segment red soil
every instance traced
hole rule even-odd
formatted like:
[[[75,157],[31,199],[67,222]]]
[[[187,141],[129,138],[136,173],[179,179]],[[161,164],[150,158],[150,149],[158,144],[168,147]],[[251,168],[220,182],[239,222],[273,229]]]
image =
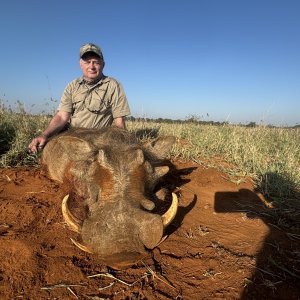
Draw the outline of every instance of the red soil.
[[[192,163],[175,163],[177,168],[165,182],[169,189],[175,189],[179,197],[180,205],[178,215],[168,230],[169,237],[148,255],[143,261],[132,267],[121,271],[112,270],[100,263],[93,255],[82,252],[71,243],[70,237],[77,238],[76,234],[70,231],[63,222],[60,205],[64,194],[60,186],[47,178],[37,169],[0,169],[0,299],[290,299],[300,299],[300,227],[288,222],[288,218],[277,218],[271,217],[276,208],[270,207],[261,195],[255,191],[250,180],[246,180],[238,185],[231,182],[226,175],[214,169],[207,169]]]

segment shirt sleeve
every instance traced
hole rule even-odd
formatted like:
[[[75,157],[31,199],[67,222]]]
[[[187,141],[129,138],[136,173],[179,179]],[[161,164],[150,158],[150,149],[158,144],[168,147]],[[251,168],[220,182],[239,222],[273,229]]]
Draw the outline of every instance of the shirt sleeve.
[[[72,83],[71,83],[69,84],[68,84],[64,91],[62,96],[61,99],[60,103],[57,110],[60,111],[69,112],[67,113],[72,113],[73,110],[72,105],[72,92],[71,94],[72,87]]]
[[[119,82],[115,80],[114,83],[114,89],[112,93],[112,114],[114,119],[120,117],[131,115],[129,106],[124,90],[122,86]]]

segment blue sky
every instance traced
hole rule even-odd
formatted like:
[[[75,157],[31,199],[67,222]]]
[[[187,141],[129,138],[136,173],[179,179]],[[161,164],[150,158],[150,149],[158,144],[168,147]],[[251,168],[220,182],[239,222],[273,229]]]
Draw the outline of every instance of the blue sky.
[[[191,115],[196,116],[203,120],[226,121],[233,123],[260,122],[277,125],[294,125],[300,122],[300,0],[254,0],[250,1],[234,0],[133,0],[87,1],[57,0],[45,1],[31,0],[23,1],[11,0],[1,2],[0,19],[0,99],[12,105],[18,100],[23,103],[28,111],[34,112],[56,108],[58,104],[50,99],[59,100],[64,89],[68,82],[81,75],[79,64],[79,47],[86,42],[93,42],[101,46],[106,63],[104,73],[117,79],[122,83],[128,98],[133,116],[138,117],[184,119]]]

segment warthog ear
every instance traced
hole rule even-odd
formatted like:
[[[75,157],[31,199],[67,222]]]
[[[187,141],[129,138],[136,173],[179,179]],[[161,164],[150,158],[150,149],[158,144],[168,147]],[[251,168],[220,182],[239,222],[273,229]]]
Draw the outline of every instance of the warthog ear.
[[[163,159],[167,156],[176,140],[177,139],[173,136],[168,136],[164,137],[161,137],[154,141],[148,149],[159,159]]]
[[[76,137],[68,136],[62,136],[58,138],[58,140],[60,144],[69,155],[71,159],[76,160],[80,160],[88,158],[93,152],[93,146],[89,143],[86,141]]]
[[[168,173],[169,169],[169,167],[167,166],[159,166],[154,168],[154,172],[152,176],[154,177],[152,177],[152,181],[150,187],[150,188],[154,189],[154,188],[161,178],[162,177],[166,174]]]
[[[160,167],[155,167],[154,169],[155,173],[155,177],[158,178],[159,178],[163,176],[168,173],[169,169],[169,167],[167,166],[158,166]]]

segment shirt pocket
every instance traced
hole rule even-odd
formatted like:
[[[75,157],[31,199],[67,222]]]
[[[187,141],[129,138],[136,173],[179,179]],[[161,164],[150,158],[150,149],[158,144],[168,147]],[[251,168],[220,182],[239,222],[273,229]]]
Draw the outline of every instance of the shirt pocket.
[[[88,105],[87,107],[89,111],[94,113],[97,114],[106,114],[110,112],[112,107],[111,102],[107,94],[107,89],[101,89],[99,88],[90,93],[88,101],[87,100]]]
[[[76,113],[76,112],[81,111],[84,109],[85,105],[84,100],[82,99],[74,99],[72,102],[72,107],[73,113],[77,114]]]
[[[80,111],[84,110],[84,109],[86,105],[86,100],[89,96],[89,91],[83,91],[78,90],[77,92],[74,92],[72,99],[72,106],[73,114],[75,114]]]

